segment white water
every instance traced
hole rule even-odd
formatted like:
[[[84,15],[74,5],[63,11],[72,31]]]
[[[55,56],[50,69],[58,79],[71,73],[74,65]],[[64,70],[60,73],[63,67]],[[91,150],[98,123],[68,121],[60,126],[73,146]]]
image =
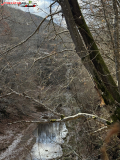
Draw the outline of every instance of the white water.
[[[33,147],[31,151],[31,152],[30,156],[29,154],[26,160],[47,160],[59,157],[61,157],[63,153],[62,151],[61,144],[64,143],[63,137],[64,138],[65,138],[68,132],[67,127],[66,129],[65,123],[52,123],[48,124],[45,124],[39,125],[37,129],[36,129],[34,134],[36,138],[36,142]]]

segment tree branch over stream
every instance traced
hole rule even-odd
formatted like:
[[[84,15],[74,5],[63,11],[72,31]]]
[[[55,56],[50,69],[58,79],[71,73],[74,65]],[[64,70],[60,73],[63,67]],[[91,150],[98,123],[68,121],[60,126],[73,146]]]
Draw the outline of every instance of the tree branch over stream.
[[[47,120],[35,121],[29,121],[25,120],[13,122],[12,123],[8,123],[8,124],[23,123],[21,122],[30,123],[43,123],[58,122],[64,122],[68,121],[73,120],[84,117],[88,120],[89,119],[93,119],[105,125],[105,126],[110,123],[109,121],[103,118],[101,118],[96,115],[85,113],[80,113],[70,116],[66,117],[62,114],[56,112],[43,104],[42,104],[37,100],[32,97],[31,97],[27,95],[25,94],[27,93],[19,93],[15,91],[10,88],[9,88],[12,92],[9,93],[5,95],[1,96],[0,97],[1,98],[3,98],[9,96],[13,94],[17,94],[16,95],[24,97],[33,101],[41,105],[43,106],[41,107],[43,107],[52,113],[56,115],[62,117],[59,119],[51,119]]]
[[[15,91],[10,88],[9,88],[12,92],[9,93],[5,95],[1,96],[0,97],[1,98],[3,98],[9,96],[13,94],[17,94],[16,95],[24,97],[33,101],[41,105],[42,105],[42,107],[46,109],[55,115],[62,117],[59,119],[51,119],[47,120],[35,121],[28,121],[26,120],[18,121],[10,123],[8,124],[23,123],[21,122],[30,123],[43,123],[58,122],[64,122],[68,121],[73,120],[84,117],[88,120],[89,119],[93,119],[105,125],[109,124],[110,122],[107,120],[103,118],[101,118],[96,115],[85,113],[80,113],[70,116],[66,117],[62,114],[56,112],[43,104],[42,104],[37,100],[32,97],[31,97],[27,95],[25,94],[27,93],[19,93]]]
[[[84,117],[87,119],[93,119],[105,125],[107,125],[109,123],[108,120],[107,120],[103,118],[101,118],[96,115],[85,113],[79,113],[74,115],[66,117],[65,117],[62,119],[55,119],[45,120],[41,121],[43,120],[39,121],[29,121],[25,120],[13,122],[11,123],[7,123],[9,124],[13,124],[25,122],[26,123],[38,123],[41,124],[39,123],[43,124],[41,123],[45,124],[43,123],[57,122],[66,122],[72,120],[73,120]]]

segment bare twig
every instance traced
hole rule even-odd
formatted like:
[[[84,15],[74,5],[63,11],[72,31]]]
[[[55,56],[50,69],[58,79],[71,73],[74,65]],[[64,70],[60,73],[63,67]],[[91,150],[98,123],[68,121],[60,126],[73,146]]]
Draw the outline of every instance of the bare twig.
[[[89,134],[94,134],[103,130],[107,129],[109,127],[105,126]]]
[[[58,33],[54,34],[56,35],[50,39],[49,40],[49,41],[53,40],[60,34],[62,34],[66,32],[70,32],[67,30],[63,30],[65,31],[62,31]]]

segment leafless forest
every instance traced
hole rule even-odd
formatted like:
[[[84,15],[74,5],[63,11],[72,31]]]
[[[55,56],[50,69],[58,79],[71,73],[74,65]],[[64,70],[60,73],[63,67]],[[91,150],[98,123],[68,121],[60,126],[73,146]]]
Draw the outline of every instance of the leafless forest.
[[[30,12],[30,7],[26,7],[24,11],[20,10],[21,6],[4,4],[0,6],[0,160],[99,160],[120,160],[120,67],[120,4],[120,0],[41,0],[32,12]],[[43,3],[44,5],[38,6]]]

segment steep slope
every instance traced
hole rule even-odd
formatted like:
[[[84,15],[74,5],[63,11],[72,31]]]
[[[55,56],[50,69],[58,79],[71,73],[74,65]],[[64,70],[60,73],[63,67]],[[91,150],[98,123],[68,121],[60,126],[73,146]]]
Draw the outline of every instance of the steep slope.
[[[8,52],[8,50],[22,41],[32,34],[43,19],[41,17],[34,15],[18,10],[5,6],[1,7],[0,35],[0,94],[0,117],[2,126],[0,132],[2,134],[1,139],[6,135],[7,139],[10,143],[4,146],[2,145],[5,141],[1,141],[0,151],[3,155],[3,151],[12,143],[9,138],[10,133],[7,132],[8,127],[14,136],[17,132],[19,133],[25,129],[25,134],[27,131],[22,124],[9,127],[7,123],[19,120],[30,119],[35,119],[39,120],[46,119],[56,116],[53,113],[49,112],[45,109],[43,105],[48,107],[59,113],[63,113],[67,116],[80,112],[92,113],[95,108],[97,108],[98,103],[99,99],[97,95],[92,82],[89,75],[82,64],[80,60],[76,54],[74,50],[74,46],[70,37],[69,32],[65,32],[56,36],[56,34],[66,29],[59,26],[55,24],[54,25],[47,20],[44,22],[37,33],[29,39],[29,40]],[[40,101],[36,104],[35,100]],[[32,97],[27,99],[26,96]],[[21,153],[19,149],[18,154]],[[14,132],[14,126],[16,129]]]
[[[89,83],[83,82],[87,78],[90,82],[89,77],[86,71],[82,65],[76,54],[74,53],[74,45],[73,45],[68,32],[66,32],[55,38],[55,34],[67,29],[64,29],[59,26],[50,24],[47,19],[40,28],[39,31],[26,42],[19,46],[9,52],[3,53],[10,48],[24,40],[34,32],[36,28],[40,23],[43,19],[41,17],[34,15],[30,15],[30,13],[26,13],[20,10],[18,10],[5,6],[4,6],[3,10],[4,16],[2,17],[7,17],[2,20],[0,24],[4,26],[4,30],[1,26],[1,34],[0,38],[1,48],[1,63],[0,68],[1,72],[0,76],[1,82],[1,86],[5,84],[7,87],[17,91],[21,93],[22,92],[28,93],[38,99],[38,96],[42,102],[44,96],[49,99],[55,96],[48,96],[52,89],[55,93],[57,90],[63,90],[63,87],[65,92],[70,92],[70,90],[64,88],[70,88],[66,86],[70,84],[73,76],[75,80],[80,78],[81,79],[79,83],[75,82],[80,91],[78,91],[86,94],[85,88],[87,89],[87,93],[91,88],[93,83]],[[43,94],[39,93],[43,91],[39,88],[44,88],[49,87],[48,93]],[[8,34],[4,31],[6,26],[10,29]],[[64,50],[73,50],[72,51],[62,52]],[[54,54],[54,55],[49,57],[50,54]],[[80,83],[85,84],[85,87]],[[49,58],[43,58],[47,56]],[[80,72],[78,71],[81,67]],[[84,77],[83,80],[81,78]],[[58,86],[62,85],[62,87]],[[39,58],[39,60],[36,59]],[[46,101],[43,102],[46,103]]]

